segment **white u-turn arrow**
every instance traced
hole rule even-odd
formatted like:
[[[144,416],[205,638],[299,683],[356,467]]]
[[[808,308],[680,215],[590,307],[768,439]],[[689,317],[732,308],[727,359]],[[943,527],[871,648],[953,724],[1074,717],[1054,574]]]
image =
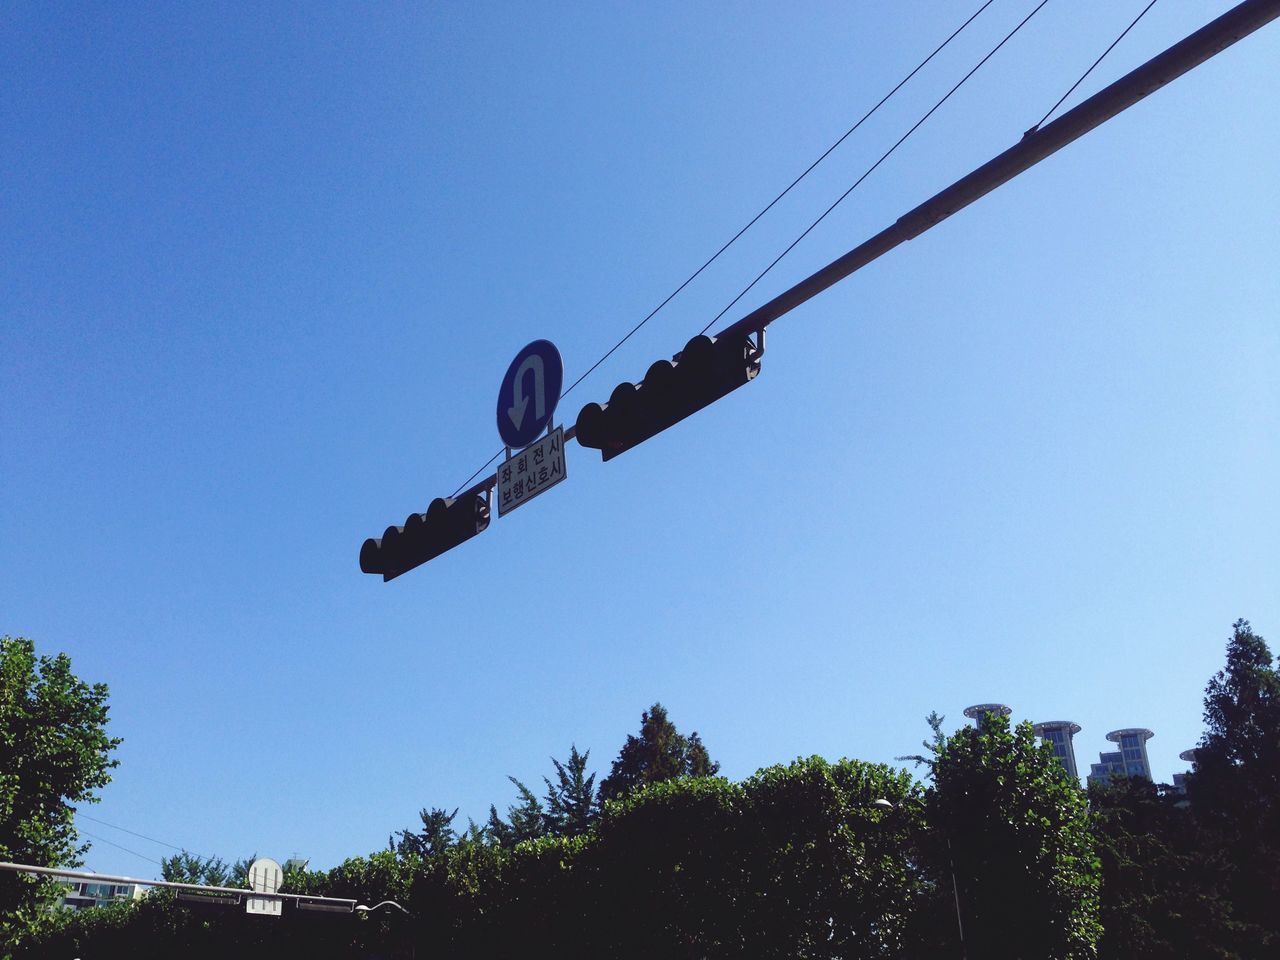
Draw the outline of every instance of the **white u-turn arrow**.
[[[533,397],[535,408],[535,416],[540,419],[545,415],[546,402],[544,380],[545,376],[543,358],[535,353],[525,358],[516,372],[513,387],[513,404],[507,412],[516,430],[521,430],[529,400],[523,393],[523,381],[526,371],[531,369],[534,374],[534,388]]]

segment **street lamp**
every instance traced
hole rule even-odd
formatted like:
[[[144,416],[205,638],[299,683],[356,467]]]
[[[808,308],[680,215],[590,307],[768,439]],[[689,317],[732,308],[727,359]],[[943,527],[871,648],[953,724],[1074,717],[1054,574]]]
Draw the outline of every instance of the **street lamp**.
[[[412,918],[413,914],[397,902],[389,900],[384,900],[372,906],[364,905],[357,905],[352,908],[354,912],[362,913],[368,915],[382,908],[390,907],[400,911],[408,917]],[[416,958],[416,940],[411,938],[409,943],[410,959]]]
[[[370,913],[384,907],[393,907],[408,916],[412,917],[411,913],[401,905],[393,901],[386,900],[372,906],[362,905],[357,905],[353,907],[353,912],[361,912]]]
[[[953,886],[953,894],[961,956],[962,960],[967,960],[967,954],[964,937],[960,902],[951,842],[949,837],[945,837],[948,853],[949,868]],[[876,798],[870,805],[879,809],[887,811],[892,811],[900,808],[901,804],[897,805],[884,798]]]

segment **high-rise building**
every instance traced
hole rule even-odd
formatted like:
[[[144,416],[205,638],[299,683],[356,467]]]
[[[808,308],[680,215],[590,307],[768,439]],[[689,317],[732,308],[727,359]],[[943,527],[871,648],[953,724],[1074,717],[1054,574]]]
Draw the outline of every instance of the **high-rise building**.
[[[966,717],[975,721],[980,721],[985,714],[992,713],[1001,716],[1009,716],[1011,712],[1011,708],[1005,704],[997,703],[986,703],[984,704],[979,704],[968,707],[963,711]]]
[[[1082,729],[1079,724],[1069,721],[1047,721],[1033,725],[1034,732],[1043,739],[1052,744],[1055,754],[1070,776],[1078,779],[1078,773],[1072,738]]]
[[[1088,779],[1092,781],[1105,783],[1114,777],[1127,777],[1122,753],[1118,751],[1100,753],[1098,763],[1091,764]]]
[[[1186,778],[1190,772],[1173,773],[1173,786],[1176,791],[1184,795],[1186,794]],[[1179,759],[1188,763],[1194,764],[1196,757],[1196,751],[1193,749],[1183,750],[1179,755]]]
[[[1126,775],[1130,777],[1139,776],[1153,780],[1145,742],[1155,735],[1151,730],[1143,728],[1126,728],[1109,732],[1105,737],[1110,741],[1120,745],[1125,767]]]
[[[1113,776],[1138,777],[1153,780],[1145,742],[1155,735],[1151,730],[1143,728],[1125,728],[1106,733],[1106,739],[1119,745],[1120,750],[1101,753],[1098,764],[1091,765],[1090,780],[1105,781]]]

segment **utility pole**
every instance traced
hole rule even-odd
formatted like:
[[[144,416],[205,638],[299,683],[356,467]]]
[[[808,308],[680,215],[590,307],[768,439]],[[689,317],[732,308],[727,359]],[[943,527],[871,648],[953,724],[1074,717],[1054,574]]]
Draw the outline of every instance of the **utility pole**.
[[[716,337],[743,335],[764,329],[767,325],[899,245],[918,236],[1184,74],[1280,16],[1280,0],[1246,0],[1043,127],[1026,131],[1020,142],[899,218],[895,223],[723,330]]]
[[[100,883],[133,885],[176,890],[179,897],[197,897],[195,901],[212,905],[236,905],[245,900],[291,901],[297,909],[304,911],[347,913],[368,913],[390,905],[408,915],[404,907],[393,901],[384,901],[372,907],[363,905],[353,899],[301,894],[281,893],[276,888],[269,891],[143,879],[27,864],[0,861],[0,871],[4,871]]]
[[[654,363],[640,384],[622,383],[613,390],[608,403],[584,405],[575,424],[564,431],[563,440],[578,439],[580,445],[598,449],[606,461],[640,443],[753,379],[759,372],[766,326],[905,242],[921,234],[1280,16],[1280,0],[1246,0],[1047,124],[1026,131],[1019,142],[897,219],[894,223],[710,338],[696,336],[674,360]],[[389,528],[382,540],[367,539],[361,551],[361,570],[389,579],[482,532],[488,526],[490,496],[498,481],[496,472],[447,501],[435,500],[428,514],[410,516],[404,528]],[[400,545],[407,535],[417,545],[408,561],[382,562],[385,544]]]

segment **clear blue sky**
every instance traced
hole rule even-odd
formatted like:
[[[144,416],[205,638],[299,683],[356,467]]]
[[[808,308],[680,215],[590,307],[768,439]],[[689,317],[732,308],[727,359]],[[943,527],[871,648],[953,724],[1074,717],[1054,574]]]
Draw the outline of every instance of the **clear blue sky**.
[[[1075,719],[1082,767],[1117,726],[1150,726],[1155,773],[1166,780],[1201,733],[1202,692],[1240,615],[1280,647],[1280,177],[1280,25],[1271,25],[962,213],[776,323],[757,382],[611,463],[570,444],[568,481],[451,553],[388,585],[357,571],[360,542],[456,487],[497,449],[494,396],[511,357],[535,337],[558,343],[570,381],[640,319],[978,5],[901,0],[879,3],[4,5],[0,139],[0,630],[70,654],[80,676],[109,684],[121,766],[91,816],[204,854],[308,856],[321,868],[379,848],[423,806],[461,807],[460,821],[513,801],[508,773],[535,784],[575,742],[603,772],[650,702],[662,700],[682,730],[697,729],[731,778],[809,753],[886,761],[917,748],[933,708],[957,725],[966,704],[1004,700],[1020,719]],[[1140,0],[1054,1],[725,319],[735,319],[1020,138],[1143,6]],[[1034,5],[999,1],[740,244],[562,403],[561,420],[677,349]],[[1228,8],[1228,2],[1159,3],[1072,99],[1073,103]],[[150,877],[156,863],[96,842],[88,867]],[[85,830],[157,861],[169,849],[86,820]]]

